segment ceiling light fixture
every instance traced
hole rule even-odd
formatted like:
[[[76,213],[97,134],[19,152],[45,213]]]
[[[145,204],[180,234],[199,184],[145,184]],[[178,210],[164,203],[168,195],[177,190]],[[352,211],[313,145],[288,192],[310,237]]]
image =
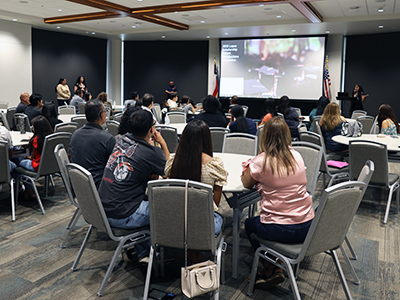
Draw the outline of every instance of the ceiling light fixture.
[[[207,39],[211,37],[209,36],[208,34],[206,37]]]
[[[12,19],[12,21],[18,21],[18,19]]]
[[[175,11],[174,13],[179,13],[179,11]]]
[[[142,2],[144,0],[137,0],[138,2]]]
[[[295,28],[294,30],[293,28],[292,32],[296,32]]]
[[[377,11],[380,13],[384,12],[384,9],[383,8],[379,8]]]
[[[94,35],[96,33],[94,32],[90,33]]]
[[[226,33],[223,34],[228,35],[227,31]]]
[[[138,26],[134,25],[133,24],[132,28],[136,28]]]
[[[263,4],[259,4],[260,7],[263,7],[265,5]]]
[[[59,12],[61,12],[63,10],[59,8],[59,9],[56,10]]]
[[[201,23],[205,23],[205,21],[203,20],[201,21],[199,22]]]
[[[385,26],[380,25],[380,26],[377,27],[381,29]]]
[[[281,18],[282,16],[281,15],[277,15],[276,18]]]
[[[326,33],[329,34],[330,32],[331,31],[327,30]]]
[[[161,36],[162,39],[166,39],[165,38],[164,34],[163,36]]]
[[[55,27],[58,29],[61,29],[61,27],[59,26]]]

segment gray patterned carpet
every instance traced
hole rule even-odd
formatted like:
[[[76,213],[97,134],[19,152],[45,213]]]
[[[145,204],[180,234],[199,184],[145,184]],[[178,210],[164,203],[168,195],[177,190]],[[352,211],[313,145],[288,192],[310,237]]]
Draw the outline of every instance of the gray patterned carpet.
[[[65,249],[59,248],[67,225],[75,209],[69,202],[61,180],[55,178],[56,188],[50,188],[50,196],[42,199],[47,214],[42,215],[36,202],[30,201],[21,202],[17,208],[17,222],[11,222],[10,206],[7,194],[0,193],[0,285],[0,299],[97,299],[96,294],[116,245],[108,240],[105,234],[94,232],[81,259],[78,270],[72,273],[71,267],[87,229],[85,222],[81,218]],[[368,189],[364,200],[359,209],[348,234],[358,256],[358,260],[352,262],[361,281],[360,285],[355,285],[340,253],[338,253],[354,299],[400,299],[400,249],[399,222],[400,216],[395,214],[393,205],[388,224],[382,224],[387,194],[384,190]],[[324,253],[304,260],[301,265],[297,280],[302,299],[346,299],[331,258]],[[240,244],[239,278],[235,280],[231,278],[231,272],[232,212],[223,199],[221,211],[225,218],[225,233],[228,246],[226,257],[226,281],[220,291],[220,299],[245,299],[249,298],[246,294],[248,286],[247,279],[254,255],[242,229]],[[141,299],[146,272],[145,268],[119,260],[103,294],[103,299]],[[152,287],[167,291],[176,295],[176,299],[185,299],[180,290],[180,272],[181,260],[175,259],[174,263],[166,267],[166,277],[152,277]],[[268,291],[256,290],[253,299],[292,299],[292,294],[287,279],[281,286]],[[319,180],[317,198],[322,192],[322,180]],[[399,173],[400,167],[391,164],[392,171]],[[247,217],[247,211],[243,211],[242,222]],[[208,300],[208,295],[199,298]],[[169,253],[183,257],[180,253]]]

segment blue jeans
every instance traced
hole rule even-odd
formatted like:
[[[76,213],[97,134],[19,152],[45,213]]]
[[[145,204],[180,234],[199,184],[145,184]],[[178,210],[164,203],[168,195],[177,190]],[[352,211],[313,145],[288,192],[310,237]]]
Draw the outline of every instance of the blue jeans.
[[[9,160],[9,165],[10,173],[18,166],[13,162]]]
[[[215,232],[215,236],[219,236],[218,235],[220,232],[222,227],[223,221],[223,219],[221,215],[215,212],[214,213],[214,218]]]
[[[21,161],[19,165],[20,166],[28,170],[28,171],[37,172],[32,166],[32,160],[26,159],[25,159]]]
[[[143,200],[138,208],[134,213],[129,216],[125,218],[121,219],[108,218],[111,227],[119,228],[124,229],[133,229],[148,225],[149,225],[149,210],[148,201]],[[151,246],[150,240],[144,242],[136,244],[134,247],[139,259],[149,255],[150,249],[150,244]]]
[[[250,234],[254,233],[261,238],[266,240],[279,242],[282,243],[300,243],[304,241],[310,227],[312,220],[299,224],[281,225],[283,224],[265,224],[260,222],[260,217],[255,217],[246,219],[245,224],[245,228],[247,235],[254,250],[255,250],[260,246],[259,242],[254,240],[250,239]]]

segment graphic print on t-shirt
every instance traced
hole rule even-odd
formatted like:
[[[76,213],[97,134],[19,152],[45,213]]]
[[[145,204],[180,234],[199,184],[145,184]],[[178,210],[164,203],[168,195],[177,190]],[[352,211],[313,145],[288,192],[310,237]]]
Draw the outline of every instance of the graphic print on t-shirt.
[[[123,138],[116,145],[113,152],[110,157],[107,163],[106,167],[112,172],[114,176],[114,180],[120,182],[127,180],[134,169],[130,163],[126,161],[126,158],[130,158],[134,154],[137,147],[138,143],[131,140],[127,140]]]

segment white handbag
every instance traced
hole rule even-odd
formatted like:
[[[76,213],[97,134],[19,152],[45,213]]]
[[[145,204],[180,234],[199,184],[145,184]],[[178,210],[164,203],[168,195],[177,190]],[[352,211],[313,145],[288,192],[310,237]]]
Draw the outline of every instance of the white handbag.
[[[187,180],[185,186],[185,254],[185,267],[181,269],[181,281],[182,291],[188,298],[192,298],[202,294],[210,292],[215,290],[219,288],[220,284],[219,279],[219,269],[217,264],[211,261],[202,262],[188,267],[187,264],[187,219],[188,185],[189,180]]]

